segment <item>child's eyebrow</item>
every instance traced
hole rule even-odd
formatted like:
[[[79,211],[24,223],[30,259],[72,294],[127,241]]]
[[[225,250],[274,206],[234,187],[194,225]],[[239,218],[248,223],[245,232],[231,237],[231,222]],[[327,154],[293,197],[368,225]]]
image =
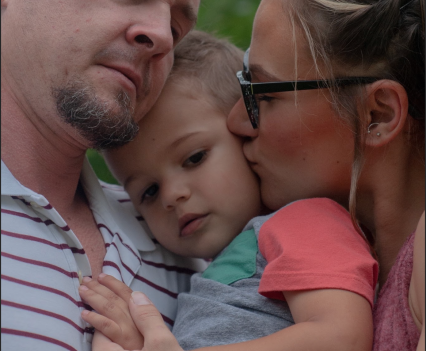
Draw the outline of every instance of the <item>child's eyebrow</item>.
[[[131,175],[130,175],[124,180],[123,185],[124,189],[126,189],[126,187],[127,187],[129,183],[133,182],[136,178],[137,177],[133,174]]]
[[[196,132],[191,132],[180,137],[176,140],[171,143],[169,147],[170,148],[172,149],[177,147],[180,144],[189,138],[195,135],[201,133],[198,131],[194,131]]]

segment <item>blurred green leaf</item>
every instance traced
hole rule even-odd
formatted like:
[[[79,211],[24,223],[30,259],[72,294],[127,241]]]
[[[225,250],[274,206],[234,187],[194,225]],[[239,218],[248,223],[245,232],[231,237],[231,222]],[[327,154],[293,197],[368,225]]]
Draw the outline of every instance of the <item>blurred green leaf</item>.
[[[201,0],[197,24],[196,28],[213,34],[221,38],[226,38],[239,47],[244,50],[249,48],[252,29],[253,17],[261,0]],[[90,149],[86,152],[89,160],[93,167],[98,178],[109,183],[118,184],[108,169],[101,155],[94,150]]]
[[[261,0],[202,0],[200,6],[198,22],[196,28],[216,35],[222,38],[227,38],[237,46],[244,50],[249,47],[252,29],[253,17]]]
[[[118,184],[118,183],[109,170],[104,160],[102,155],[95,150],[91,149],[89,149],[86,154],[98,178],[108,183],[113,184]]]

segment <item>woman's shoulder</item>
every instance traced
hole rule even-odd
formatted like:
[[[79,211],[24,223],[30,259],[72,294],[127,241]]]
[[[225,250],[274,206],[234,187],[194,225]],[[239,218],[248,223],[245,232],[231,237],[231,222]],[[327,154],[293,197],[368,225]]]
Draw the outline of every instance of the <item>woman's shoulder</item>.
[[[412,316],[418,328],[422,329],[422,325],[424,324],[425,312],[425,212],[423,212],[415,232],[413,254],[413,271],[412,273],[409,291],[409,303]],[[424,333],[424,328],[422,332]]]

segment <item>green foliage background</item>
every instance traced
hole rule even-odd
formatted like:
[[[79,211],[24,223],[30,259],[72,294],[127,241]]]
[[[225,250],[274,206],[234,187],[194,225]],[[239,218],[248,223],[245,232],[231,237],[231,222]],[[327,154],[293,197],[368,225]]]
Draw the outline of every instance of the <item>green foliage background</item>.
[[[243,50],[249,47],[254,15],[261,0],[201,0],[198,21],[196,28],[214,34],[219,37],[228,39]],[[98,177],[106,182],[118,184],[111,174],[106,166],[102,156],[94,150],[91,149],[87,151],[88,157]]]

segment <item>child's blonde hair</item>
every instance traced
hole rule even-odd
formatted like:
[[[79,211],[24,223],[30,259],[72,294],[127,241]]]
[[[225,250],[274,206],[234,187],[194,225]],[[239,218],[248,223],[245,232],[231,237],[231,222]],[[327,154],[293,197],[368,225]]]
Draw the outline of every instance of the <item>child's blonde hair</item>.
[[[193,30],[178,44],[175,50],[175,59],[171,74],[168,79],[167,84],[175,84],[180,86],[185,86],[191,91],[198,92],[200,89],[210,97],[212,103],[217,106],[226,116],[241,96],[241,90],[236,76],[236,72],[242,69],[244,52],[226,40],[217,38],[210,34],[201,31]]]

